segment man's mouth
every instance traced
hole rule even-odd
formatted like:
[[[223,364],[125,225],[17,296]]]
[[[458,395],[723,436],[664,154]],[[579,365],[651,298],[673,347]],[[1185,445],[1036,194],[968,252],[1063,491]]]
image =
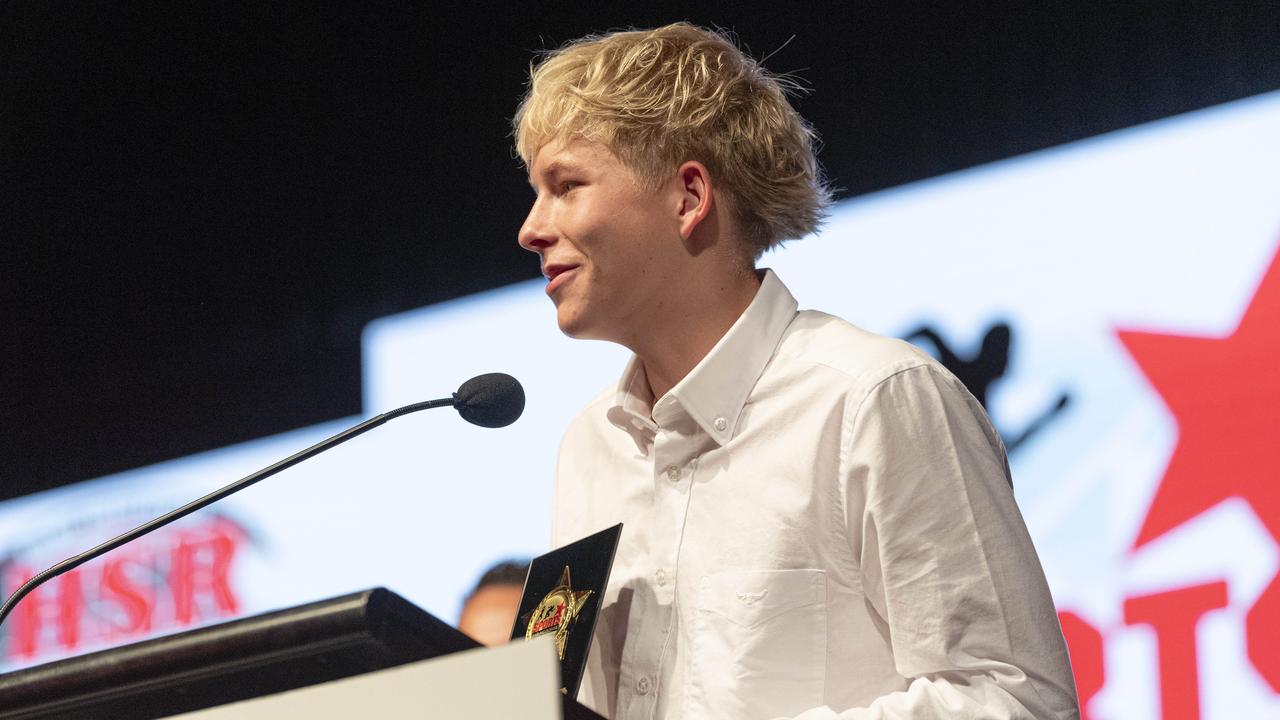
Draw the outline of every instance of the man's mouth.
[[[568,264],[552,264],[544,267],[543,272],[549,281],[546,287],[546,292],[549,296],[570,280],[579,266]]]

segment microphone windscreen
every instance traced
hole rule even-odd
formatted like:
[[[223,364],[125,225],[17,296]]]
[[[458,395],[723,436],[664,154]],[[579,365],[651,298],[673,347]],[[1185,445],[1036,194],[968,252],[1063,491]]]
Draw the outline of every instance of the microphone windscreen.
[[[465,382],[453,396],[455,407],[464,420],[479,426],[491,428],[505,427],[519,418],[523,411],[525,403],[525,395],[521,384],[512,376],[502,373],[489,373],[477,376]]]

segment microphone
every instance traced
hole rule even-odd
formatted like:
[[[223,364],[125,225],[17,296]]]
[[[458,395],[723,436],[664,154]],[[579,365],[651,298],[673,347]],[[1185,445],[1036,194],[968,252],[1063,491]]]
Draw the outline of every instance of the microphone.
[[[497,428],[509,425],[519,418],[525,406],[525,397],[522,385],[513,377],[503,373],[490,373],[475,377],[465,382],[453,396],[454,406],[464,420],[475,425],[488,428]]]
[[[497,428],[509,425],[521,416],[525,403],[524,389],[514,377],[503,373],[489,373],[467,380],[451,397],[410,404],[373,417],[286,458],[71,558],[63,561],[36,575],[18,588],[0,607],[0,625],[21,600],[42,584],[108,552],[199,510],[260,481],[400,416],[423,410],[452,405],[465,421],[482,427]]]

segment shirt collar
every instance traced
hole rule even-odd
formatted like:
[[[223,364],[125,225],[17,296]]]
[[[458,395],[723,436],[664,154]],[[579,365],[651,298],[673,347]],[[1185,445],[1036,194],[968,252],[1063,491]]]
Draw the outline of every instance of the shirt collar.
[[[633,355],[619,381],[614,405],[606,414],[611,423],[631,434],[641,448],[645,447],[674,405],[679,405],[717,444],[724,445],[734,435],[739,417],[748,397],[797,311],[798,303],[773,271],[766,269],[760,288],[749,306],[706,356],[655,406],[640,360]]]

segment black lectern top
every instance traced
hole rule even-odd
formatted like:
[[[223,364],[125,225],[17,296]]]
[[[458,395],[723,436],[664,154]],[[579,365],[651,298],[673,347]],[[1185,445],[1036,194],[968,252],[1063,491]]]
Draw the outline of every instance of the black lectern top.
[[[390,591],[378,588],[249,618],[198,629],[0,675],[0,720],[70,718],[85,720],[129,718],[148,720],[294,689],[477,647],[475,641]],[[565,718],[598,718],[576,703],[566,703]]]

